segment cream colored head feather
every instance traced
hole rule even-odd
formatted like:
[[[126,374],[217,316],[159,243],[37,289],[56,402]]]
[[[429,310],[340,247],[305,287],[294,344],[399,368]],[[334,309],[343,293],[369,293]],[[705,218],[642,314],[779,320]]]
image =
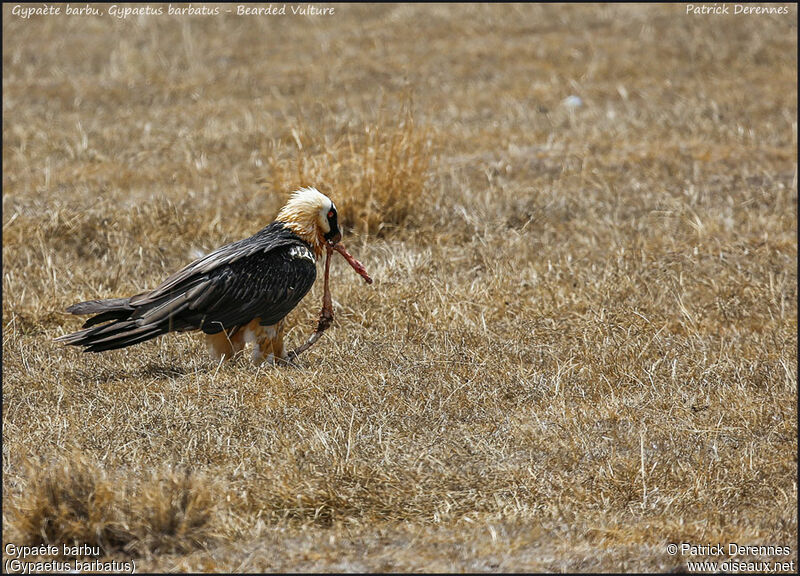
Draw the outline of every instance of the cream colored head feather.
[[[324,235],[330,232],[331,228],[328,219],[328,213],[336,207],[329,198],[312,187],[298,189],[293,193],[286,204],[277,215],[276,219],[283,223],[301,238],[313,247],[317,256],[321,254],[325,242]]]

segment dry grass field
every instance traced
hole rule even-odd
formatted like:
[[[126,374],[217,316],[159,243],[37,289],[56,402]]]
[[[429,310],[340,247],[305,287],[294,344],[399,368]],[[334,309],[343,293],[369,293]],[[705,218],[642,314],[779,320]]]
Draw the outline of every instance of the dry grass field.
[[[790,555],[746,554],[739,558],[797,561],[797,11],[790,3],[786,15],[690,15],[679,5],[337,5],[329,15],[239,16],[17,16],[3,6],[3,544],[88,544],[101,547],[101,559],[134,560],[137,571],[682,571],[693,557],[667,554],[667,543],[791,546]],[[128,349],[92,355],[51,342],[82,323],[62,310],[78,300],[131,295],[154,285],[201,253],[253,233],[271,221],[290,191],[311,184],[333,197],[345,222],[345,244],[376,279],[369,287],[338,257],[332,265],[335,324],[295,367],[253,366],[247,356],[217,366],[196,334],[172,335]],[[313,330],[322,299],[320,281],[289,318],[288,346],[299,344]]]

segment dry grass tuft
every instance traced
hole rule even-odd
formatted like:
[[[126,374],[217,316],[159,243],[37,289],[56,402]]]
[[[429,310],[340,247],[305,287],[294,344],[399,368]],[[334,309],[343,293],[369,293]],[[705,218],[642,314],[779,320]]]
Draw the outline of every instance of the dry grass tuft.
[[[293,190],[300,186],[315,185],[323,192],[335,198],[344,226],[364,234],[382,237],[406,227],[414,217],[423,217],[416,208],[422,203],[430,203],[430,190],[426,188],[433,151],[432,130],[415,125],[410,97],[406,98],[398,117],[388,118],[385,107],[377,120],[355,126],[345,125],[338,129],[327,126],[309,128],[305,121],[291,128],[291,142],[280,140],[269,159],[269,176],[266,180],[271,190]]]
[[[122,553],[137,556],[148,554],[186,553],[195,548],[206,546],[213,539],[209,529],[216,505],[208,484],[202,477],[186,471],[167,470],[158,475],[155,471],[146,481],[134,481],[119,474],[109,475],[104,469],[81,456],[74,456],[42,469],[29,465],[25,490],[14,502],[14,541],[33,546],[52,544],[76,546],[85,545],[100,547],[106,554]]]
[[[55,544],[59,546],[63,543],[73,546],[83,544],[98,546],[107,551],[128,546],[135,538],[126,524],[123,509],[129,505],[119,487],[108,480],[104,471],[79,459],[63,461],[43,470],[31,467],[28,472],[29,484],[24,494],[15,504],[15,526],[21,541],[28,545]]]
[[[139,494],[132,495],[132,499],[142,509],[131,511],[131,517],[139,519],[139,546],[145,550],[155,553],[186,553],[195,548],[207,546],[213,538],[212,527],[218,497],[203,477],[191,474],[188,469],[183,472],[171,470],[161,476],[155,476],[144,485],[139,487]]]

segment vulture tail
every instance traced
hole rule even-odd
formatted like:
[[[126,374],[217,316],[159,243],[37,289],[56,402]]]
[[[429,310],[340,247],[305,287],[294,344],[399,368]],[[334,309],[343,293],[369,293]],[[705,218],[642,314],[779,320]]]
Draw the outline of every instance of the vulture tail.
[[[130,305],[130,298],[114,298],[116,299],[94,300],[77,303],[67,308],[66,312],[76,315],[97,314],[89,319],[83,324],[83,328],[87,328],[96,324],[110,320],[119,320],[129,318],[136,309]]]
[[[103,300],[94,300],[75,304],[67,308],[67,312],[78,315],[87,314],[96,314],[83,324],[82,330],[56,338],[55,341],[77,346],[83,346],[86,351],[97,352],[121,348],[157,337],[169,331],[169,325],[164,323],[152,324],[142,324],[130,319],[136,310],[130,303],[129,297]]]

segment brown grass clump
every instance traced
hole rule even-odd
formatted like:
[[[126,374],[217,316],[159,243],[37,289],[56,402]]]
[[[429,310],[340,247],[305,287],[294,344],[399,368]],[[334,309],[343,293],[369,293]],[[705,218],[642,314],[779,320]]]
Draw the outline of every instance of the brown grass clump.
[[[680,571],[701,557],[668,554],[667,543],[790,546],[790,554],[760,554],[741,559],[797,562],[797,8],[786,15],[690,15],[683,5],[337,4],[333,17],[253,17],[19,18],[3,7],[3,544],[84,542],[102,547],[104,557],[132,557],[138,571],[294,572],[315,571],[563,572]],[[345,243],[376,281],[368,287],[337,256],[330,270],[335,322],[295,369],[252,365],[247,357],[217,366],[196,334],[178,334],[95,356],[51,342],[82,323],[62,310],[79,300],[130,295],[154,286],[200,253],[252,234],[270,222],[293,189],[314,185],[335,200],[346,228]],[[303,342],[317,322],[322,287],[318,284],[287,320],[287,347]]]
[[[280,139],[274,146],[269,161],[269,176],[265,182],[271,190],[292,190],[302,186],[317,185],[322,192],[334,195],[344,226],[367,235],[385,236],[392,231],[403,230],[414,216],[422,217],[415,208],[422,202],[427,203],[431,199],[424,196],[432,152],[430,129],[421,129],[415,125],[410,99],[406,98],[398,117],[388,118],[384,108],[378,120],[354,127],[345,126],[340,129],[326,126],[309,128],[304,120],[291,129],[291,140]]]
[[[15,526],[22,544],[36,546],[44,544],[66,544],[72,546],[86,544],[100,547],[106,551],[124,547],[132,542],[135,538],[126,524],[123,509],[129,505],[119,487],[108,480],[103,471],[80,460],[65,461],[44,470],[29,469],[29,485],[24,496],[18,500],[15,506]]]
[[[85,457],[74,456],[42,469],[29,466],[27,484],[23,493],[15,498],[12,541],[31,546],[49,545],[88,546],[99,547],[106,554],[123,554],[137,556],[148,554],[185,553],[208,544],[211,539],[209,525],[215,510],[215,502],[208,485],[200,476],[169,470],[158,476],[154,471],[150,478],[140,482],[116,473],[112,477],[100,466],[90,463]]]
[[[206,546],[213,540],[213,517],[216,512],[218,495],[213,492],[208,483],[202,476],[192,475],[188,470],[182,471],[170,470],[163,476],[151,478],[147,483],[139,487],[139,494],[133,494],[131,499],[142,509],[132,511],[131,515],[140,522],[138,545],[141,549],[158,554],[183,553]]]

